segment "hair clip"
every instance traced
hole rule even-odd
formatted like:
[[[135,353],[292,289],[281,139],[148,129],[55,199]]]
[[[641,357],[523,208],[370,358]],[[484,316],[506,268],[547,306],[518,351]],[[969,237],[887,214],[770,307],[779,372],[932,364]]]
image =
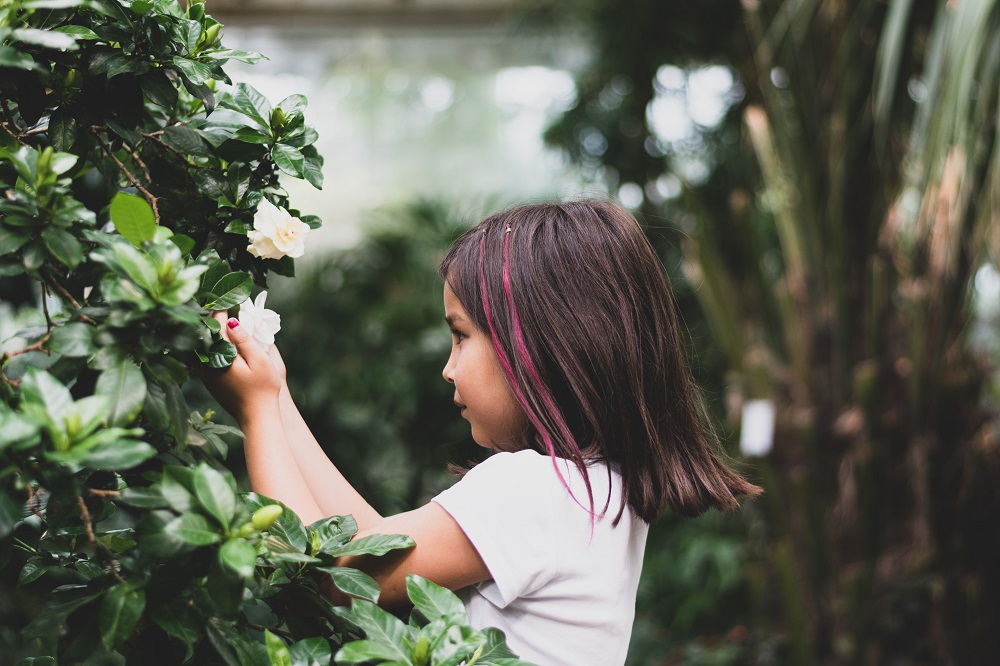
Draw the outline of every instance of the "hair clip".
[[[511,227],[508,225],[507,225],[505,233],[510,233],[511,231]]]

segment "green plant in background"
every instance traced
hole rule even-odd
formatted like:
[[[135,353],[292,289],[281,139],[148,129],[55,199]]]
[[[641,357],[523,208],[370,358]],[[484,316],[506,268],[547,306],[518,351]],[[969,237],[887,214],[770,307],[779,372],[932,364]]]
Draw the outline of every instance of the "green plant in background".
[[[1000,541],[991,527],[1000,506],[995,489],[1000,473],[995,406],[989,403],[989,367],[969,344],[976,272],[995,254],[998,189],[998,90],[1000,82],[1000,6],[995,2],[794,2],[700,3],[697,10],[638,0],[627,3],[570,3],[592,22],[601,54],[580,78],[578,103],[548,133],[581,165],[610,175],[609,184],[635,183],[645,195],[641,210],[646,221],[672,217],[684,258],[667,263],[683,269],[702,310],[687,309],[688,321],[705,321],[712,335],[709,353],[723,354],[729,423],[736,427],[741,403],[750,398],[771,399],[778,415],[774,450],[759,466],[768,493],[746,513],[752,528],[746,580],[756,592],[743,617],[779,642],[755,645],[744,658],[792,663],[980,663],[997,650]],[[735,74],[741,94],[719,126],[700,128],[680,144],[663,141],[650,118],[666,84],[688,87],[692,70],[721,63]],[[696,179],[687,168],[692,146],[703,169]],[[702,23],[694,14],[715,9],[720,21]],[[671,181],[680,184],[672,199],[657,184]]]
[[[13,318],[34,323],[5,341],[0,370],[0,609],[0,652],[25,663],[139,663],[326,664],[341,649],[347,664],[393,652],[397,664],[517,664],[498,633],[472,631],[446,592],[414,579],[410,590],[419,611],[403,631],[373,609],[379,587],[362,572],[336,567],[336,558],[412,547],[409,537],[379,535],[353,541],[357,528],[350,516],[327,518],[307,527],[274,500],[238,492],[235,478],[222,462],[228,450],[223,437],[239,433],[189,408],[183,390],[192,365],[227,366],[235,350],[216,336],[218,325],[207,313],[238,306],[272,273],[292,275],[307,232],[320,221],[293,210],[278,180],[280,172],[321,186],[321,159],[313,146],[317,134],[304,123],[305,98],[296,94],[273,106],[251,86],[231,84],[222,67],[229,60],[255,61],[261,56],[222,47],[219,24],[196,1],[183,7],[172,0],[17,0],[0,3],[0,289],[22,306]],[[357,600],[351,610],[335,609],[319,591],[326,579]],[[371,653],[351,642],[363,638]]]

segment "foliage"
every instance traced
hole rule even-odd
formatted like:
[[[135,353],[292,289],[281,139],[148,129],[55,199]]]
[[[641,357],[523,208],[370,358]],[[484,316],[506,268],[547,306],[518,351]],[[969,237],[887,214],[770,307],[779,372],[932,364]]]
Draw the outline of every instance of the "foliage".
[[[307,527],[273,499],[238,492],[235,478],[222,463],[228,449],[223,437],[240,433],[190,409],[183,390],[192,366],[225,367],[235,355],[208,311],[238,307],[272,273],[293,275],[292,258],[258,260],[247,251],[247,233],[262,202],[290,208],[278,174],[298,177],[320,187],[322,162],[313,145],[317,134],[304,123],[305,97],[295,94],[275,106],[246,84],[232,85],[222,68],[228,60],[256,61],[261,56],[222,47],[219,24],[196,2],[183,7],[172,0],[17,0],[0,4],[0,277],[3,294],[30,293],[41,296],[40,323],[7,339],[0,369],[0,596],[17,604],[13,633],[0,634],[4,653],[35,661],[134,663],[323,664],[343,645],[350,664],[352,639],[389,647],[377,628],[389,621],[373,610],[379,587],[364,573],[336,566],[339,556],[384,553],[414,545],[408,537],[379,535],[353,540],[357,527],[350,516],[332,516]],[[473,663],[516,664],[496,632],[474,632],[462,614],[435,615],[426,606],[399,637],[417,637],[406,664]],[[411,581],[411,592],[444,608],[455,608],[451,596],[423,581]],[[325,579],[357,600],[353,610],[335,610],[319,590]],[[318,218],[299,216],[313,227]]]
[[[995,253],[1000,144],[997,140],[1000,6],[997,2],[799,2],[776,0],[742,3],[743,36],[687,23],[688,13],[660,2],[658,21],[649,20],[655,3],[569,3],[593,19],[614,13],[621,25],[610,31],[594,19],[601,54],[581,77],[579,102],[548,132],[582,166],[608,174],[611,187],[630,180],[643,188],[645,219],[675,219],[683,240],[683,267],[712,335],[710,347],[723,352],[729,423],[736,426],[740,407],[749,398],[771,399],[779,413],[774,451],[759,466],[768,493],[748,515],[753,526],[748,583],[757,590],[756,625],[781,637],[780,659],[792,663],[852,663],[864,659],[902,663],[972,663],[996,652],[999,582],[994,567],[1000,544],[987,527],[1000,508],[994,488],[1000,471],[995,408],[986,403],[988,369],[969,344],[975,274]],[[650,120],[652,105],[665,90],[655,74],[681,71],[682,89],[696,67],[721,63],[735,75],[742,96],[717,127],[702,127],[686,140],[708,172],[697,179],[687,176],[685,146],[662,141]],[[686,33],[698,44],[672,39],[672,53],[643,48],[634,37],[655,30],[660,25],[659,43]],[[675,198],[662,196],[657,186],[665,178],[680,184]],[[595,126],[605,143],[592,141]]]

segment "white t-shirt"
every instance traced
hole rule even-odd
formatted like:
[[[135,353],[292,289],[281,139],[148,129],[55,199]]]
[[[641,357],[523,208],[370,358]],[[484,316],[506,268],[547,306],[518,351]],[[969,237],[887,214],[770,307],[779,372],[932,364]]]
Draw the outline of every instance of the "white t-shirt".
[[[648,526],[627,507],[617,527],[611,527],[621,502],[621,478],[613,469],[611,475],[611,502],[604,517],[591,521],[585,483],[578,469],[570,461],[556,459],[560,469],[574,496],[570,496],[557,475],[551,459],[528,449],[514,453],[498,452],[469,471],[459,482],[433,499],[455,519],[482,558],[493,579],[459,590],[474,628],[497,627],[506,633],[508,645],[524,660],[543,666],[618,666],[625,662],[634,616],[635,600]],[[598,462],[588,468],[596,512],[600,515],[608,496],[608,466]]]

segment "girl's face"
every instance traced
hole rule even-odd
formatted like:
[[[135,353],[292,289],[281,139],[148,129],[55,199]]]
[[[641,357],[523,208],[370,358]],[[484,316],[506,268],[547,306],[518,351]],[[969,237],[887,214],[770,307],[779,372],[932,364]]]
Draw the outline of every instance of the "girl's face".
[[[473,438],[479,445],[489,448],[507,448],[509,444],[516,442],[525,430],[527,420],[504,377],[489,336],[475,326],[455,294],[446,282],[444,288],[445,318],[452,332],[451,354],[442,374],[444,379],[455,386],[454,402],[461,410],[462,416],[470,422]]]

